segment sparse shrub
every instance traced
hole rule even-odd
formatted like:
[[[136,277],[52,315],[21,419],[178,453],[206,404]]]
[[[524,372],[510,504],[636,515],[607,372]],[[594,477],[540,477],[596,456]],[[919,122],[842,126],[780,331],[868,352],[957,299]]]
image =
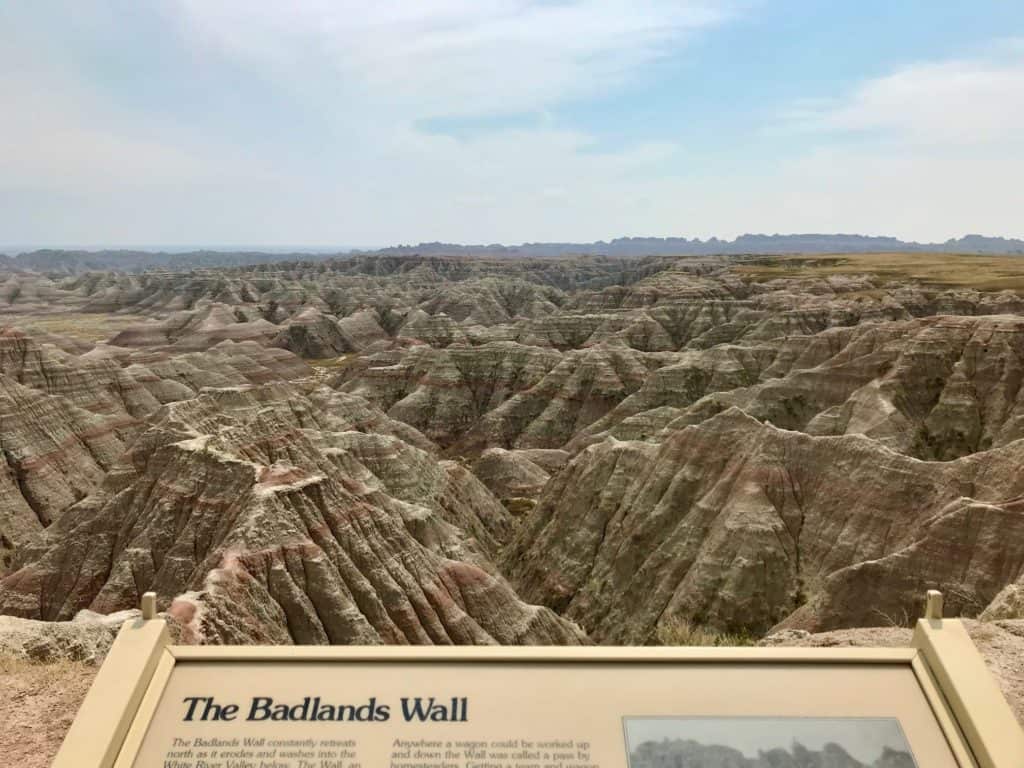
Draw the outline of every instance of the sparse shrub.
[[[709,627],[694,624],[684,619],[678,618],[658,625],[655,635],[655,644],[663,646],[711,646],[716,647],[739,646],[753,646],[757,640],[745,631],[737,633],[722,632]]]
[[[517,517],[522,516],[532,511],[536,504],[533,499],[522,497],[511,498],[503,499],[503,503],[510,514]]]
[[[0,653],[0,676],[7,675],[32,675],[38,677],[41,681],[46,682],[57,679],[75,669],[88,666],[84,662],[72,661],[64,659],[52,661],[38,661],[6,653]]]
[[[307,364],[316,369],[333,370],[342,369],[351,366],[355,361],[356,355],[348,354],[330,358],[306,359]]]
[[[807,603],[808,597],[803,579],[799,577],[797,577],[794,591],[792,596],[794,608],[798,608]]]

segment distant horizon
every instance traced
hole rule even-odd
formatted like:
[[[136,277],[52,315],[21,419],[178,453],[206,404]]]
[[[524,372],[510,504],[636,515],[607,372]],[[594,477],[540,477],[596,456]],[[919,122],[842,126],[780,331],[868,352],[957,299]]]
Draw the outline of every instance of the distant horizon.
[[[8,256],[39,251],[72,251],[95,252],[137,251],[151,253],[186,253],[202,251],[234,252],[293,253],[323,253],[346,252],[373,249],[387,246],[317,245],[300,244],[290,245],[256,244],[94,244],[0,244],[0,253]]]
[[[909,246],[923,247],[940,246],[970,238],[1024,242],[1024,236],[980,234],[976,232],[969,232],[940,241],[906,240],[890,234],[868,234],[850,231],[838,232],[746,232],[733,238],[710,236],[706,238],[683,235],[627,235],[589,241],[568,239],[509,242],[460,242],[453,240],[420,240],[416,242],[393,242],[385,245],[236,243],[74,243],[52,244],[45,243],[11,244],[0,244],[0,254],[8,256],[44,251],[99,253],[110,252],[132,252],[178,254],[205,252],[242,253],[307,253],[320,255],[334,253],[368,253],[397,249],[413,249],[431,246],[447,246],[463,249],[480,249],[497,248],[514,249],[535,246],[591,246],[632,241],[684,241],[695,244],[716,242],[730,245],[745,238],[856,238],[893,240]]]

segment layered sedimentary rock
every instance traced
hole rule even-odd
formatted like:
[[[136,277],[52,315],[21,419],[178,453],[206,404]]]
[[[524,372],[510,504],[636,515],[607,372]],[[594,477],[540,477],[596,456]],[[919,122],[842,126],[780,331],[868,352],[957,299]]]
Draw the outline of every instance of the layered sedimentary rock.
[[[121,625],[126,621],[136,619],[141,613],[137,610],[129,610],[104,616],[84,610],[71,621],[51,622],[38,621],[0,615],[0,658],[6,657],[38,663],[74,661],[100,665],[109,650]]]
[[[49,343],[40,343],[37,336],[9,327],[0,329],[0,448],[3,462],[0,477],[0,573],[12,564],[13,550],[96,489],[132,441],[144,430],[146,420],[159,411],[161,404],[192,398],[204,387],[237,385],[288,378],[307,371],[294,356],[281,350],[267,350],[258,346],[224,342],[201,356],[141,355],[113,347],[98,347],[76,356]]]
[[[2,456],[0,467],[0,574],[10,565],[14,548],[57,519],[70,507],[96,488],[124,450],[122,436],[135,422],[131,417],[97,415],[70,404],[66,399],[41,393],[21,385],[4,375],[0,375],[0,449]]]
[[[202,302],[199,307],[174,313],[162,321],[155,321],[120,332],[110,340],[113,345],[131,347],[172,346],[183,351],[203,350],[225,340],[238,341],[256,340],[265,342],[277,337],[279,329],[275,324],[261,317],[255,308],[233,307],[222,302]]]
[[[1024,318],[1012,314],[973,318],[943,317],[921,322],[908,337],[888,372],[857,390],[841,405],[824,412],[807,428],[818,435],[854,432],[871,435],[890,447],[926,459],[946,460],[1005,445],[1024,437],[1024,401],[1020,385],[1024,374]]]
[[[548,605],[580,623],[593,637],[605,642],[645,643],[661,623],[680,618],[725,629],[760,633],[778,624],[816,630],[906,620],[915,615],[921,593],[930,586],[946,590],[953,611],[977,615],[1010,582],[1017,581],[1024,566],[1024,478],[1019,473],[1024,442],[948,463],[923,462],[895,453],[864,437],[819,438],[769,426],[734,408],[699,425],[671,431],[658,443],[608,439],[581,452],[545,489],[536,508],[525,521],[503,565],[524,598]]]
[[[53,345],[39,342],[36,337],[17,328],[8,326],[0,328],[0,374],[30,389],[60,398],[68,404],[98,413],[127,413],[134,416],[143,415],[156,409],[160,405],[141,385],[123,372],[119,364],[111,360],[88,355],[72,355]]]
[[[283,329],[275,335],[271,343],[294,352],[304,358],[324,358],[335,357],[344,353],[355,351],[359,346],[355,340],[340,324],[337,320],[311,307],[289,321]]]
[[[581,446],[606,433],[625,439],[647,438],[667,426],[677,427],[700,422],[733,406],[761,420],[814,435],[864,434],[895,450],[924,459],[948,460],[1012,442],[1022,437],[1020,386],[1024,349],[1021,339],[1024,318],[1012,315],[974,317],[935,317],[910,321],[875,323],[827,330],[812,336],[791,336],[747,346],[726,343],[707,350],[687,352],[679,362],[659,368],[646,379],[642,388],[577,436],[574,445]]]
[[[638,352],[624,347],[600,345],[589,349],[569,352],[534,385],[514,395],[480,419],[463,440],[462,450],[473,452],[489,445],[523,449],[557,449],[569,442],[575,434],[603,416],[626,397],[640,388],[649,373],[666,362],[665,356]]]
[[[505,342],[488,344],[479,347],[455,346],[439,349],[423,344],[417,344],[400,353],[396,363],[391,355],[381,355],[380,364],[371,356],[367,366],[341,383],[341,389],[364,397],[386,410],[388,414],[418,428],[435,441],[447,446],[462,437],[486,415],[494,411],[511,398],[536,386],[563,360],[555,351]]]
[[[205,269],[3,275],[0,279],[0,436],[6,470],[0,481],[0,610],[34,618],[69,619],[78,608],[131,608],[149,586],[196,641],[577,642],[577,621],[599,642],[646,642],[675,620],[758,634],[774,626],[815,629],[909,621],[923,588],[942,588],[953,611],[1008,620],[1024,613],[1020,518],[1024,301],[1001,272],[993,290],[958,286],[947,264],[936,282],[887,271],[854,271],[828,257],[779,263],[761,258],[497,259],[361,255]]]
[[[473,472],[503,503],[514,515],[521,515],[533,508],[538,497],[550,479],[552,473],[560,470],[568,460],[569,454],[563,451],[542,449],[509,451],[499,448],[490,448],[485,451],[473,465]]]
[[[583,635],[548,610],[523,604],[490,564],[486,552],[508,535],[506,511],[465,469],[443,463],[435,468],[430,453],[394,438],[348,431],[352,418],[345,410],[359,403],[313,403],[297,396],[281,400],[270,390],[236,389],[211,392],[167,408],[96,491],[24,550],[24,565],[0,583],[0,609],[6,613],[50,620],[66,619],[84,607],[105,613],[136,605],[142,591],[153,588],[186,628],[186,637],[203,641],[484,643],[489,642],[579,642]],[[408,456],[395,467],[380,453],[394,450],[414,455],[423,466],[411,477],[400,471],[413,463]]]
[[[551,475],[530,458],[531,451],[509,451],[498,448],[491,448],[484,452],[474,465],[474,473],[496,494],[501,498],[524,497],[532,497],[540,494]]]

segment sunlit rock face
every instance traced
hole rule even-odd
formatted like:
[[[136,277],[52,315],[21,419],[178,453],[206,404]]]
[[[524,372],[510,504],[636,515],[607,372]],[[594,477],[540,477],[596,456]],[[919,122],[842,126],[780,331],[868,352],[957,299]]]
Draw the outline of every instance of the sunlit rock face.
[[[941,588],[951,612],[1008,621],[1023,617],[1024,551],[1024,302],[1015,290],[985,290],[887,272],[742,258],[539,259],[360,256],[344,259],[126,273],[65,270],[0,276],[0,612],[30,620],[69,621],[82,609],[107,614],[136,607],[141,593],[153,589],[185,641],[305,643],[649,643],[676,621],[744,633],[905,624],[918,614],[924,589]]]

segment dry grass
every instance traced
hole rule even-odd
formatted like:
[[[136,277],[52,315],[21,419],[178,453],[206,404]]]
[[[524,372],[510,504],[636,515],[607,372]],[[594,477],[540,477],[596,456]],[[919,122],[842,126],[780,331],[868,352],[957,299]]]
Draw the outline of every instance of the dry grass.
[[[536,502],[534,499],[522,497],[502,498],[502,502],[511,515],[515,517],[521,517],[529,513],[535,508]]]
[[[351,364],[357,356],[350,354],[331,358],[305,360],[307,364],[314,368],[323,370],[334,371],[342,369]]]
[[[777,278],[823,278],[835,275],[875,275],[883,284],[893,282],[913,282],[945,288],[969,288],[985,291],[1011,290],[1024,291],[1024,256],[1001,255],[995,256],[919,253],[869,253],[871,254],[811,255],[763,257],[743,262],[735,268],[736,272],[757,281],[765,281]]]
[[[18,656],[0,654],[0,675],[27,675],[45,680],[65,676],[69,671],[88,666],[82,662],[63,660],[47,662],[37,662]]]
[[[11,325],[27,331],[41,332],[88,342],[95,342],[107,340],[125,328],[146,322],[147,318],[134,315],[62,312],[43,314],[0,314],[0,325]]]
[[[658,626],[655,637],[656,644],[664,646],[709,646],[714,647],[751,646],[755,644],[756,639],[745,633],[724,633],[707,627],[696,625],[683,619],[675,619]]]
[[[343,375],[345,370],[353,367],[359,360],[359,354],[340,355],[334,358],[310,359],[305,360],[312,370],[312,374],[304,380],[315,387],[333,381],[338,375]]]
[[[0,654],[0,676],[7,675],[19,674],[34,666],[32,663],[20,657]]]

